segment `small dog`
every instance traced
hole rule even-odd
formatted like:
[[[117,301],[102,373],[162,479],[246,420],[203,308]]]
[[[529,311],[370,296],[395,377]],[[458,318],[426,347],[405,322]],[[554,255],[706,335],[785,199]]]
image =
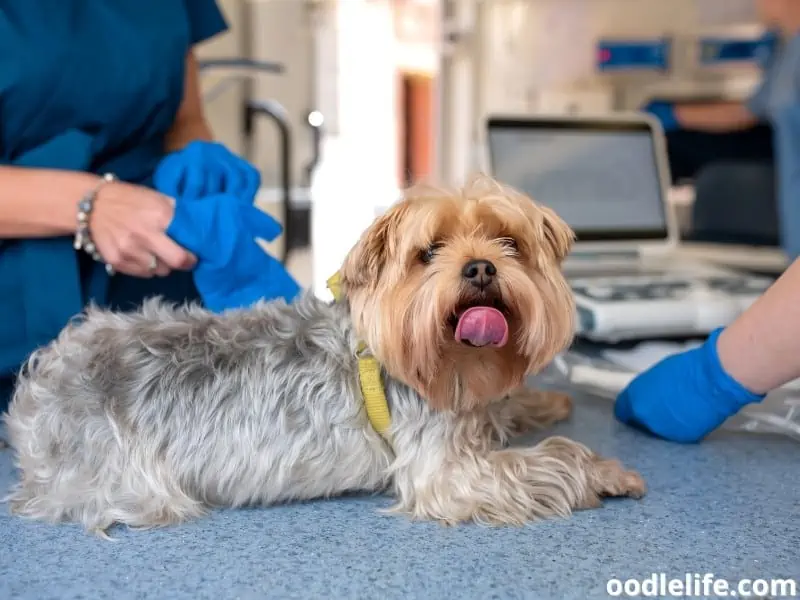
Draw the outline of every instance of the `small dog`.
[[[193,306],[173,307],[152,299],[138,313],[122,314],[93,309],[65,329],[56,341],[33,354],[20,377],[6,420],[21,477],[8,498],[13,514],[52,522],[75,521],[102,537],[114,523],[139,528],[170,525],[201,516],[214,507],[240,507],[328,497],[349,492],[390,492],[397,500],[390,512],[448,523],[518,524],[599,506],[601,496],[643,496],[646,487],[639,475],[569,439],[551,436],[533,447],[509,447],[510,436],[566,418],[572,409],[567,396],[524,389],[525,377],[541,369],[572,342],[575,305],[559,266],[571,248],[573,233],[555,213],[487,177],[480,176],[456,191],[417,186],[368,228],[347,257],[340,272],[344,302],[327,303],[308,293],[290,305],[278,301],[217,315]],[[359,355],[364,346],[380,364],[391,423],[385,437],[369,424],[359,383]]]

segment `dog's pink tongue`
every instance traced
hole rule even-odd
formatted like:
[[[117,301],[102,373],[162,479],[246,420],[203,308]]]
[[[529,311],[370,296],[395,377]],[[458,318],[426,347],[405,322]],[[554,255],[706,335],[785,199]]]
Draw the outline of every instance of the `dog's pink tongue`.
[[[463,313],[458,321],[455,333],[456,341],[461,342],[466,341],[474,346],[481,347],[489,345],[500,347],[504,346],[508,340],[508,324],[502,313],[496,309],[488,307],[473,307]]]

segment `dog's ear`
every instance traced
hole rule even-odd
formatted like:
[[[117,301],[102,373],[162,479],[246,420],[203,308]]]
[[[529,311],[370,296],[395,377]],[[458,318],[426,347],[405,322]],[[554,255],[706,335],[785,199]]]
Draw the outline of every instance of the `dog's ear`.
[[[536,240],[541,240],[541,246],[557,264],[561,264],[571,250],[575,240],[575,234],[567,224],[555,211],[538,203],[528,195],[506,185],[494,183],[500,189],[503,196],[514,204],[521,210]]]
[[[398,229],[407,212],[407,202],[401,202],[376,219],[364,232],[359,240],[348,254],[343,264],[341,271],[342,282],[346,291],[371,285],[377,283],[388,261],[396,249],[398,238]]]
[[[547,207],[542,206],[538,207],[541,213],[542,221],[542,238],[558,264],[562,263],[571,250],[575,240],[575,235],[572,229],[553,211]]]

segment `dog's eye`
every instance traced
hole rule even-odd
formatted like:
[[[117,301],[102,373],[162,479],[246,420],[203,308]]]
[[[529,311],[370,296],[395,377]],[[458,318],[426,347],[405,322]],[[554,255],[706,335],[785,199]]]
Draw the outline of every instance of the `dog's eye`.
[[[503,237],[499,241],[503,247],[512,252],[517,253],[519,250],[518,245],[515,239],[510,237]]]
[[[436,255],[437,251],[442,248],[442,244],[437,242],[432,244],[426,248],[420,251],[420,260],[425,264],[430,263]]]

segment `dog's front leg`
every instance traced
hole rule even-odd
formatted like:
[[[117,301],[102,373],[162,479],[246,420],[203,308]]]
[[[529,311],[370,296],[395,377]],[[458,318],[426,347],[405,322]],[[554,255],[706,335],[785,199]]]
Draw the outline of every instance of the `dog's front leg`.
[[[395,480],[398,503],[394,510],[409,514],[414,518],[436,520],[448,524],[470,521],[486,524],[520,524],[550,517],[566,517],[575,510],[598,507],[603,496],[624,496],[641,497],[645,492],[645,484],[637,473],[625,470],[619,462],[599,457],[580,443],[561,437],[551,437],[530,448],[490,450],[480,455],[472,455],[465,444],[459,447],[451,442],[438,453],[422,453],[397,472]]]
[[[494,413],[495,420],[508,435],[519,435],[537,429],[544,428],[568,418],[572,411],[572,401],[568,395],[557,391],[532,389],[525,386],[521,386],[511,392],[500,402],[491,407]]]

